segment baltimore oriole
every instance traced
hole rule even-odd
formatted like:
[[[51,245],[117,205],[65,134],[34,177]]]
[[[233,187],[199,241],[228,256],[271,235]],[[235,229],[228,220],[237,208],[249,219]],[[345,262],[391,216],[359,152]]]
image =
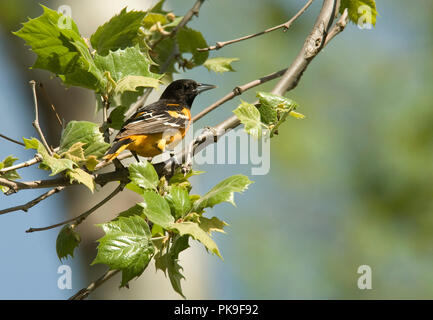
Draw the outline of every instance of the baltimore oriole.
[[[151,104],[145,106],[141,106],[124,124],[114,139],[113,144],[104,157],[105,161],[110,161],[116,158],[123,150],[128,149],[138,160],[137,155],[145,157],[153,157],[165,151],[167,145],[173,146],[183,139],[188,129],[191,122],[191,115],[190,110],[195,97],[201,92],[217,87],[213,85],[201,84],[189,79],[180,79],[172,82],[163,92],[159,100]]]

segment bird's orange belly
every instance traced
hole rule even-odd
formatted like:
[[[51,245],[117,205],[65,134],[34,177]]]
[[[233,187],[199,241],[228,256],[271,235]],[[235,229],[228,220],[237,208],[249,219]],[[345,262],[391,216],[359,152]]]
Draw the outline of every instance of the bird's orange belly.
[[[127,138],[132,140],[126,148],[136,153],[140,156],[145,157],[153,157],[165,151],[166,147],[171,149],[175,147],[182,139],[185,133],[185,130],[182,130],[176,134],[163,137],[162,133],[147,135],[138,135],[128,136]]]

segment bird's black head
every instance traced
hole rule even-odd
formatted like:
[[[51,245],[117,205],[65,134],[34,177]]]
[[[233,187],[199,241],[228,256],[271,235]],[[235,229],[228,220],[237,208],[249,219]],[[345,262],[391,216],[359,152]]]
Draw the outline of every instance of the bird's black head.
[[[160,99],[165,99],[178,101],[184,103],[190,108],[196,96],[202,92],[211,89],[216,88],[216,86],[212,85],[197,83],[196,81],[188,79],[180,79],[182,80],[177,80],[170,83],[161,96]]]

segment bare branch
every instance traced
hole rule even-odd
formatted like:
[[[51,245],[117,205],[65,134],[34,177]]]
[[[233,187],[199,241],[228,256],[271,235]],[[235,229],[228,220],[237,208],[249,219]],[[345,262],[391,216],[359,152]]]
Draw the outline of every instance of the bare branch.
[[[95,281],[90,284],[87,288],[84,288],[79,291],[74,295],[69,298],[69,300],[82,300],[88,297],[89,294],[91,293],[101,285],[118,273],[121,270],[108,270],[108,271]]]
[[[229,93],[225,96],[203,110],[195,116],[193,117],[192,121],[194,122],[200,119],[210,112],[215,109],[219,106],[248,90],[264,83],[270,81],[283,75],[287,69],[284,69],[277,72],[272,73],[268,75],[252,81],[243,85],[235,87],[232,92]]]
[[[33,125],[39,135],[44,146],[47,150],[48,154],[52,156],[53,154],[51,149],[48,144],[42,131],[40,127],[39,120],[38,104],[36,90],[36,81],[32,80],[29,82],[32,88],[33,95],[34,101],[35,115],[35,119],[33,123]]]
[[[341,16],[334,26],[330,31],[327,36],[324,43],[324,46],[326,46],[333,38],[344,30],[349,20],[348,13],[348,9],[346,8]]]
[[[326,35],[334,19],[334,12],[337,0],[324,0],[322,7],[314,26],[304,43],[303,47],[282,78],[277,84],[272,91],[272,93],[282,95],[287,91],[291,90],[296,87],[302,75],[314,57],[319,53],[323,46]]]
[[[151,49],[153,49],[163,40],[170,37],[174,37],[180,29],[184,27],[192,18],[194,16],[198,16],[199,11],[201,7],[205,0],[197,0],[191,9],[185,14],[183,18],[179,23],[171,32],[167,33],[162,33],[162,36],[151,45]]]
[[[18,211],[22,210],[22,211],[26,212],[31,208],[40,202],[44,200],[52,195],[57,193],[63,190],[66,187],[56,187],[36,198],[30,201],[25,204],[9,208],[2,210],[0,210],[0,215],[11,212]]]
[[[199,48],[196,50],[201,52],[205,51],[218,50],[228,45],[235,43],[253,38],[277,30],[281,29],[285,32],[290,28],[294,21],[304,13],[312,3],[315,0],[309,0],[291,19],[284,23],[267,29],[261,32],[245,36],[235,39],[227,41],[221,42],[217,42],[215,46],[211,46],[206,48]]]
[[[117,188],[105,198],[90,209],[80,215],[76,217],[50,226],[39,228],[30,228],[25,232],[29,233],[38,231],[42,231],[52,229],[69,223],[69,224],[77,226],[78,225],[82,222],[91,214],[123,190],[126,184],[125,182],[121,182]]]
[[[21,142],[14,139],[8,137],[2,134],[0,134],[0,137],[4,139],[19,145],[24,146],[25,146],[24,143]]]
[[[51,108],[53,112],[54,112],[58,122],[59,123],[61,127],[63,127],[63,123],[59,116],[59,115],[56,110],[54,105],[51,101],[51,100],[48,95],[42,83],[39,83],[39,87],[40,87],[42,92],[50,105]]]
[[[40,180],[30,181],[24,182],[14,181],[0,177],[0,185],[8,187],[12,190],[10,193],[14,193],[23,190],[31,189],[50,188],[61,186],[66,186],[66,187],[80,184],[75,181],[71,183],[69,178],[65,177],[61,177],[53,179]],[[99,173],[94,173],[93,175],[95,183],[103,186],[109,182],[116,181],[124,182],[128,183],[129,179],[128,177],[129,173],[127,169],[122,169],[111,172],[98,174]]]
[[[199,11],[201,7],[205,0],[197,0],[195,4],[193,6],[185,15],[179,24],[171,31],[170,36],[171,37],[175,36],[177,34],[178,30],[182,28],[191,20],[193,16],[197,16],[198,18]]]
[[[18,164],[0,169],[0,176],[5,173],[10,171],[15,170],[33,165],[41,161],[42,160],[40,156],[37,153],[34,158],[31,159],[21,163],[18,163]]]
[[[165,35],[164,34],[156,41],[150,46],[152,50],[163,40],[169,37],[174,37],[180,29],[184,27],[191,20],[193,16],[198,16],[199,11],[202,5],[205,0],[197,0],[193,6],[185,15],[181,21],[169,34]],[[179,49],[177,44],[175,44],[172,52],[161,67],[160,70],[161,73],[164,73],[172,61],[178,54]]]

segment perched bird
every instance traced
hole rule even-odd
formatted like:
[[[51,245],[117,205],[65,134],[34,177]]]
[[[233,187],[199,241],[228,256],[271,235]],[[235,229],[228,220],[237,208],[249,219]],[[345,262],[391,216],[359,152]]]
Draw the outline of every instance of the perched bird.
[[[217,86],[205,84],[201,84],[189,79],[180,79],[172,82],[163,92],[159,100],[151,104],[141,107],[125,122],[115,138],[113,144],[104,157],[105,161],[110,161],[116,158],[123,150],[128,148],[138,161],[137,155],[145,157],[153,157],[165,151],[166,145],[174,146],[183,139],[188,129],[191,122],[191,115],[190,110],[194,100],[201,92],[215,88]]]

